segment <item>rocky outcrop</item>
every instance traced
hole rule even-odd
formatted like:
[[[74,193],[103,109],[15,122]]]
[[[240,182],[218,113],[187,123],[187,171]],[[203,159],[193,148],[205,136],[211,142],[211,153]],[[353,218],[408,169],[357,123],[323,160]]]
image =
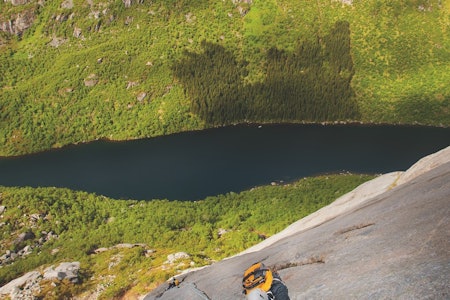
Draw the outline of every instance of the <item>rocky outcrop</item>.
[[[175,263],[177,261],[184,259],[189,259],[190,257],[190,255],[184,252],[176,252],[178,253],[170,254],[169,255],[168,254],[166,263]]]
[[[41,281],[46,280],[51,281],[55,280],[59,281],[64,280],[68,280],[73,283],[77,283],[79,279],[80,262],[64,262],[56,266],[51,266],[47,268],[42,272],[36,271],[29,272],[22,276],[12,281],[0,288],[0,298],[8,296],[12,299],[18,300],[21,299],[35,299],[35,295],[41,291]]]
[[[147,97],[147,93],[145,92],[140,92],[136,97],[137,101],[141,102]]]
[[[66,0],[61,3],[61,8],[66,9],[72,9],[74,6],[73,0]]]
[[[421,160],[407,171],[387,174],[366,183],[310,216],[293,224],[278,234],[236,256],[214,264],[201,270],[181,275],[182,283],[179,288],[166,290],[167,285],[160,286],[144,299],[181,299],[189,293],[191,299],[242,299],[241,282],[243,271],[254,262],[261,261],[277,269],[288,287],[291,299],[447,299],[450,295],[449,277],[450,271],[450,169],[450,147]]]
[[[27,273],[20,277],[12,281],[0,288],[0,297],[4,297],[8,296],[12,299],[16,300],[25,299],[34,299],[34,295],[40,291],[40,287],[39,283],[43,276],[37,271],[33,271]]]
[[[32,231],[27,231],[18,235],[16,239],[12,242],[18,250],[7,250],[4,254],[0,256],[0,267],[5,265],[10,264],[17,260],[25,257],[32,253],[34,249],[39,249],[48,241],[58,238],[58,236],[51,231],[50,232],[42,231],[41,235],[38,239]],[[29,246],[24,243],[27,241],[32,241]],[[30,220],[37,216],[33,215],[30,218]]]
[[[146,248],[147,246],[146,244],[138,243],[133,244],[129,243],[121,243],[108,248],[104,247],[98,248],[93,251],[93,253],[97,254],[100,253],[114,249],[129,249],[133,248],[138,247]]]
[[[32,0],[5,0],[5,2],[10,2],[13,6],[17,6],[26,4],[34,1]]]
[[[30,240],[35,238],[35,234],[31,231],[27,231],[20,234],[19,235],[14,242],[16,245],[24,242],[25,241]]]
[[[249,12],[250,8],[250,7],[253,2],[252,0],[232,0],[233,3],[236,7],[238,11],[241,16],[244,16]]]
[[[56,48],[63,44],[67,42],[67,39],[54,36],[53,36],[51,41],[47,44],[50,46]]]
[[[80,267],[80,262],[64,262],[62,263],[56,267],[52,266],[46,269],[45,270],[43,274],[43,279],[48,280],[52,280],[56,279],[58,280],[62,280],[66,279],[73,283],[78,283],[79,277],[78,279],[78,274]]]
[[[122,0],[125,7],[127,8],[131,7],[133,3],[137,3],[140,4],[144,3],[144,0]]]
[[[12,15],[8,18],[6,20],[0,17],[0,30],[6,33],[13,35],[21,35],[27,29],[32,26],[33,22],[34,22],[35,16],[34,10],[26,10],[22,12]]]

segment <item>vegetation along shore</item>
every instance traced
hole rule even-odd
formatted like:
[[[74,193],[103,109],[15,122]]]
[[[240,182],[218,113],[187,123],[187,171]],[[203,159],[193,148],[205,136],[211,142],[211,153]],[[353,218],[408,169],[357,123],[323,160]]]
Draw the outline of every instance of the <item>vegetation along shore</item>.
[[[365,1],[349,0],[229,0],[99,1],[71,0],[49,1],[27,0],[0,0],[0,157],[23,155],[101,139],[118,141],[145,138],[243,123],[392,124],[450,127],[450,1],[432,0]],[[285,185],[263,186],[239,193],[229,193],[191,202],[150,199],[146,201],[112,199],[101,195],[58,188],[0,187],[0,286],[32,270],[42,271],[65,261],[80,267],[76,284],[67,280],[43,279],[33,296],[48,299],[72,298],[76,295],[104,299],[138,298],[181,271],[205,265],[235,254],[273,235],[295,221],[326,205],[374,176],[353,174],[341,174],[302,179]]]
[[[449,26],[450,4],[446,1],[398,1],[394,3],[375,1],[231,1],[74,1],[11,1],[0,3],[0,106],[0,156],[19,155],[99,139],[122,140],[142,138],[245,122],[259,123],[288,122],[352,122],[448,126],[450,122]]]

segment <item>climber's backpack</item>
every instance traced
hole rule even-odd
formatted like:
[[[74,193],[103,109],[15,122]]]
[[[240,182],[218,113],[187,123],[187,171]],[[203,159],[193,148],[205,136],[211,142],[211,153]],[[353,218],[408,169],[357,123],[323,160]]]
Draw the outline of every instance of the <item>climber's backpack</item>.
[[[244,294],[248,294],[252,289],[259,288],[267,292],[270,290],[272,284],[273,278],[272,271],[268,268],[262,263],[258,262],[249,267],[244,273],[244,276],[242,282],[244,290],[243,291]]]

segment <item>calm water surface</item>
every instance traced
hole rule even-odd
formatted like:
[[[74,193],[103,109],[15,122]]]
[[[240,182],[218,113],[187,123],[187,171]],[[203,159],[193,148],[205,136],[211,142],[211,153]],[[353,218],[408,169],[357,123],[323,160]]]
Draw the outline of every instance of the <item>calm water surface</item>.
[[[0,186],[48,186],[63,187],[97,193],[115,198],[134,199],[160,199],[195,200],[232,191],[237,192],[259,185],[291,180],[323,173],[347,172],[370,173],[384,173],[406,169],[422,157],[435,152],[450,145],[450,129],[414,127],[374,126],[272,125],[263,127],[242,125],[135,141],[117,142],[100,141],[26,156],[11,158],[0,158]]]

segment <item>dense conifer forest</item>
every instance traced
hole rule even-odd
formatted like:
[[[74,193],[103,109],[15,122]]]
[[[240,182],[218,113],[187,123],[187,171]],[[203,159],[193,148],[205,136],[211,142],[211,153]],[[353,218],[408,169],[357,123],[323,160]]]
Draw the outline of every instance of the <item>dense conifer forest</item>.
[[[173,67],[175,76],[183,85],[188,97],[192,99],[191,110],[211,125],[223,125],[242,122],[293,122],[300,120],[311,122],[323,122],[353,120],[359,120],[358,106],[353,97],[354,93],[350,84],[354,73],[350,47],[350,31],[348,22],[337,22],[327,36],[322,37],[317,34],[312,40],[298,41],[293,52],[272,48],[268,49],[264,71],[264,81],[253,84],[245,84],[244,78],[248,71],[246,61],[240,61],[229,51],[220,45],[203,42],[203,52],[199,54],[186,52],[184,57]]]

